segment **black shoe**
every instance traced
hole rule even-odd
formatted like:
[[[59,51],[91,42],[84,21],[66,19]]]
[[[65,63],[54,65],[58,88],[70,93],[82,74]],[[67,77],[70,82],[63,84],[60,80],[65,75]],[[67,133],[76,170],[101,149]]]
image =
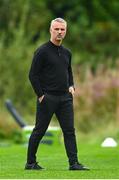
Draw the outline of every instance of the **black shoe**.
[[[77,162],[76,162],[72,165],[70,165],[69,170],[91,170],[87,167],[86,167],[83,165]]]
[[[40,167],[36,161],[35,163],[29,164],[27,163],[25,166],[25,170],[40,170],[45,169],[41,167],[41,165]]]

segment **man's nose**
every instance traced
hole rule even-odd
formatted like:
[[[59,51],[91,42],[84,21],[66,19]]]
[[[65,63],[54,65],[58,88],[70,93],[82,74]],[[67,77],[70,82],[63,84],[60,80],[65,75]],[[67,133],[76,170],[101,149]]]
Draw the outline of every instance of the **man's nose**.
[[[61,33],[61,29],[59,29],[58,32]]]

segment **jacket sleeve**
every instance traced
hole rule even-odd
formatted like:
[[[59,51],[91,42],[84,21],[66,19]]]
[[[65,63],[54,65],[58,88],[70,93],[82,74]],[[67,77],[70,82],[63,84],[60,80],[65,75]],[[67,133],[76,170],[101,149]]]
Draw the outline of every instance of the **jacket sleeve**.
[[[71,60],[72,56],[70,52],[69,66],[68,68],[69,76],[69,87],[72,86],[74,87],[73,75],[72,70],[71,64]],[[76,88],[74,88],[74,89],[75,89]]]
[[[43,93],[41,86],[39,76],[40,78],[40,73],[42,69],[43,61],[43,53],[41,52],[35,52],[34,55],[31,66],[29,73],[29,79],[34,90],[37,96],[40,97],[44,94]]]

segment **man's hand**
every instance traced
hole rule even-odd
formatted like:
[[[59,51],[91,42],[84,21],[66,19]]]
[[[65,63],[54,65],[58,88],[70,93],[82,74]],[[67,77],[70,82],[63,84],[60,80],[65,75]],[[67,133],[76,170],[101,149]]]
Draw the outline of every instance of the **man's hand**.
[[[73,86],[70,86],[69,88],[69,92],[73,95],[71,96],[74,96],[75,91]]]
[[[42,95],[39,99],[40,103],[41,103],[44,97],[44,95]]]

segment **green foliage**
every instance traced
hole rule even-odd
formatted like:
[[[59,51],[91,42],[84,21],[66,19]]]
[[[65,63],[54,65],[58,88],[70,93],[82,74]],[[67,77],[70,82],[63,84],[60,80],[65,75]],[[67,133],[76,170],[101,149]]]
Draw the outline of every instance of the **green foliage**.
[[[78,85],[78,87],[76,87],[76,96],[74,100],[75,110],[75,112],[76,126],[78,130],[83,132],[84,133],[89,134],[93,132],[108,133],[116,132],[118,130],[119,118],[119,72],[118,74],[119,69],[115,70],[107,69],[103,69],[103,66],[101,67],[97,69],[95,76],[94,76],[90,70],[91,69],[87,69],[86,74],[83,80],[82,80],[78,77],[76,78],[76,82]]]
[[[64,1],[60,1],[56,3],[55,2],[54,0],[49,0],[48,2],[48,6],[52,11],[54,17],[61,16],[61,17],[65,17],[69,24],[68,29],[68,35],[66,43],[67,43],[69,47],[73,50],[74,54],[74,64],[80,64],[89,63],[95,69],[97,65],[102,62],[107,64],[110,58],[114,60],[118,59],[119,53],[119,48],[118,44],[119,38],[119,27],[118,29],[119,21],[119,10],[118,12],[119,5],[119,1],[117,0],[105,0],[107,1],[99,0],[94,0],[90,1],[86,0],[76,0],[74,1],[72,0],[67,3],[67,1],[63,2]]]

